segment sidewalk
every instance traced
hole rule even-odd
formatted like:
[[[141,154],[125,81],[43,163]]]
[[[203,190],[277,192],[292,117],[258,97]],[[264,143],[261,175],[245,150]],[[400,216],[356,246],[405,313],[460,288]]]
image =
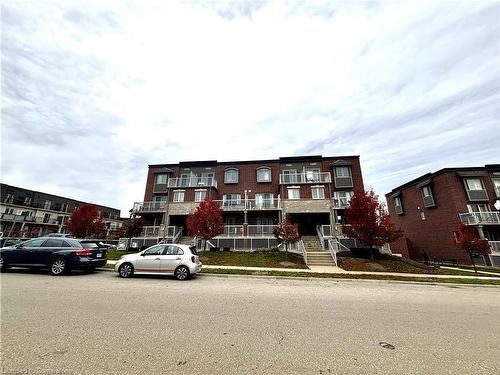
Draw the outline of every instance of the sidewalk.
[[[219,269],[234,270],[254,271],[256,272],[261,271],[268,272],[266,271],[297,273],[322,273],[339,274],[362,275],[369,275],[392,276],[414,278],[438,278],[448,279],[452,278],[461,279],[492,280],[500,280],[500,276],[496,277],[459,275],[447,275],[425,274],[404,273],[388,272],[349,271],[344,270],[339,267],[330,266],[312,266],[308,269],[279,268],[259,267],[230,266],[216,265],[207,265],[203,264],[202,269]],[[118,261],[108,260],[108,264],[114,265]]]

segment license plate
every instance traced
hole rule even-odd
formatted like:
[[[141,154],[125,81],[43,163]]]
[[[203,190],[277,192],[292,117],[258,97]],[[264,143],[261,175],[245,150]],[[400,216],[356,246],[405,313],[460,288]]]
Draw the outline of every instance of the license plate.
[[[97,258],[102,258],[102,253],[97,253]]]

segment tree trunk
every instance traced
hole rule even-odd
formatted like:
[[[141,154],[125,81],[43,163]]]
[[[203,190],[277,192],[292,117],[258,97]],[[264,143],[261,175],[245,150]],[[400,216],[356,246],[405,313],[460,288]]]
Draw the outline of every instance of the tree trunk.
[[[204,247],[203,251],[206,251],[207,241],[208,240],[204,239]]]
[[[370,256],[372,263],[374,260],[374,258],[373,245],[370,245]]]
[[[287,254],[288,250],[287,252],[288,244],[289,243],[285,242],[285,259],[287,262]]]

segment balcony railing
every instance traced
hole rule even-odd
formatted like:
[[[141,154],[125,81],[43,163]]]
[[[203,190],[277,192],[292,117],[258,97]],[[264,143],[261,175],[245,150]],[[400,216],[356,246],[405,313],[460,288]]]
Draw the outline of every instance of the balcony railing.
[[[338,209],[344,209],[350,206],[350,198],[333,198],[332,202],[333,208]]]
[[[212,187],[217,188],[217,181],[212,177],[182,177],[178,178],[172,178],[168,180],[168,187],[170,188],[205,187]]]
[[[223,234],[220,234],[219,237],[242,237],[244,232],[243,231],[244,226],[242,225],[224,225],[224,230]]]
[[[489,246],[490,244],[491,251],[493,255],[500,255],[500,241],[489,241]]]
[[[248,225],[247,228],[247,235],[251,237],[274,237],[274,236],[273,232],[276,227],[275,225]]]
[[[167,205],[167,201],[154,201],[152,202],[135,202],[133,206],[133,211],[136,212],[160,212],[164,211]]]
[[[331,183],[331,176],[330,172],[310,172],[312,173],[305,172],[307,173],[285,174],[281,174],[279,177],[279,184],[292,184],[325,183]]]
[[[218,202],[223,210],[228,211],[233,211],[254,210],[275,210],[281,208],[281,203],[279,198],[267,198],[265,199],[247,199],[245,204],[245,200],[238,199],[228,200],[217,200],[214,202]]]
[[[141,234],[141,237],[158,237],[159,232],[160,228],[159,226],[143,226]]]
[[[467,225],[477,225],[481,224],[485,225],[490,224],[500,224],[500,212],[474,212],[472,213],[460,213],[459,215],[461,222]]]

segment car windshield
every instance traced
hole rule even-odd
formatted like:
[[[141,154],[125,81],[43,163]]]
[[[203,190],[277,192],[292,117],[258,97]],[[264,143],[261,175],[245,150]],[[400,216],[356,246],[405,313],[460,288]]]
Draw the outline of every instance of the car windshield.
[[[190,246],[189,248],[191,251],[193,255],[198,255],[196,249],[196,247],[194,246]]]

